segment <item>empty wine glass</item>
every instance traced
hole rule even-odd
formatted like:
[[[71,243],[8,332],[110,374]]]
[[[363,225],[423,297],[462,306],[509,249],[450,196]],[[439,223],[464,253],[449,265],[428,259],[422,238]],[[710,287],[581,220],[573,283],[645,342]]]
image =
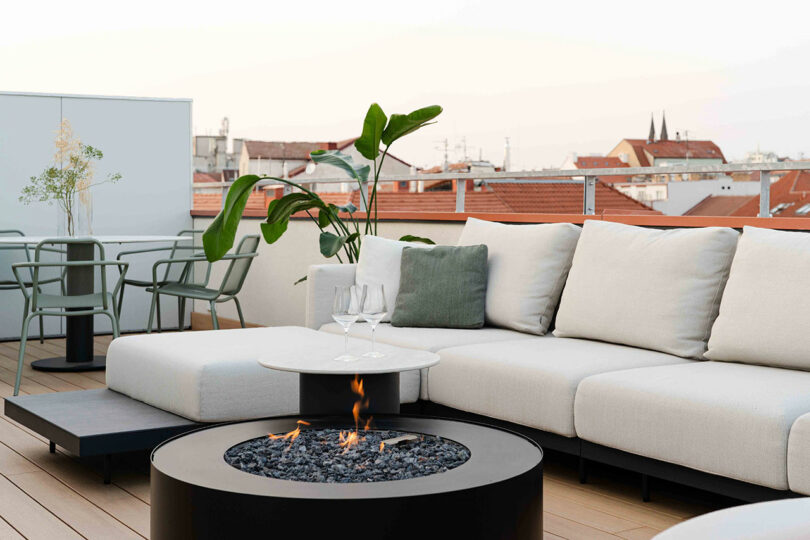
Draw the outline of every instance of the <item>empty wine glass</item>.
[[[336,358],[336,360],[348,362],[358,360],[356,356],[349,354],[348,347],[349,327],[358,320],[360,307],[359,288],[355,286],[335,286],[332,316],[335,321],[343,327],[344,333],[344,353]]]
[[[379,358],[384,357],[383,353],[375,351],[375,331],[377,326],[387,313],[387,307],[385,298],[383,285],[368,284],[363,286],[361,302],[361,315],[371,326],[371,351],[364,353],[363,357]]]

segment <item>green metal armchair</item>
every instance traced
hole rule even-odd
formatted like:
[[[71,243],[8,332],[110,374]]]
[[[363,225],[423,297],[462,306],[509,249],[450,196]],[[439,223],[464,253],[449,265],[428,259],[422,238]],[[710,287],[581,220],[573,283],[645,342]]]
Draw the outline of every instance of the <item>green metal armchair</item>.
[[[161,279],[157,282],[160,287],[172,282],[181,283],[189,283],[193,275],[191,263],[177,261],[181,252],[190,252],[195,255],[202,252],[202,246],[193,245],[194,234],[202,234],[205,230],[181,230],[176,236],[188,236],[192,238],[191,245],[181,241],[177,241],[168,246],[122,251],[117,256],[117,261],[125,257],[149,253],[168,252],[168,259],[174,262],[166,265]],[[117,315],[120,319],[123,302],[124,292],[126,285],[148,289],[154,285],[154,280],[142,280],[129,277],[124,280],[119,293],[117,307],[118,311]],[[178,297],[178,322],[179,330],[183,331],[185,310],[185,300]],[[193,283],[205,287],[210,277],[211,265],[207,264],[204,280]],[[161,313],[158,305],[157,313],[158,327],[161,327]]]
[[[6,245],[0,246],[0,254],[5,252],[10,254],[19,256],[12,260],[8,267],[17,262],[31,262],[29,249],[27,245],[21,244],[19,245]],[[32,287],[31,271],[29,275],[24,279],[22,285],[13,274],[6,274],[0,277],[0,291],[7,290],[18,290],[21,286],[27,289]],[[48,278],[39,279],[39,285],[43,285],[53,283],[60,283],[61,291],[64,293],[65,288],[64,271],[61,275]],[[23,237],[26,235],[22,231],[14,229],[0,230],[0,236],[16,236]],[[39,317],[39,337],[40,343],[44,343],[44,317]],[[49,248],[43,248],[44,251],[54,252],[64,254],[64,250],[53,249]]]
[[[156,309],[159,309],[159,296],[163,294],[177,297],[181,300],[182,312],[187,299],[207,301],[210,307],[214,330],[220,329],[216,312],[216,304],[233,300],[236,306],[241,326],[246,327],[240,303],[236,295],[240,292],[253,260],[258,254],[257,250],[259,242],[259,235],[246,235],[241,240],[233,254],[226,255],[221,259],[231,261],[219,287],[215,289],[200,285],[178,282],[172,282],[161,285],[158,278],[159,269],[162,265],[178,263],[193,263],[206,261],[204,256],[168,259],[157,261],[153,267],[153,285],[146,290],[153,295],[146,332],[151,333]],[[158,318],[158,331],[161,331],[160,323]]]
[[[45,239],[37,245],[34,252],[34,262],[15,263],[11,266],[24,297],[24,315],[20,340],[18,364],[14,390],[14,396],[18,395],[21,380],[29,323],[34,317],[53,316],[65,317],[101,314],[107,315],[112,323],[113,334],[116,339],[119,335],[119,329],[116,306],[116,296],[122,284],[129,262],[104,260],[104,249],[101,243],[93,239],[83,238],[81,239]],[[84,294],[67,294],[64,289],[61,294],[41,294],[40,289],[40,270],[50,268],[58,268],[64,271],[74,267],[87,267],[94,271],[97,266],[100,270],[101,291]],[[48,245],[67,245],[70,244],[92,244],[98,248],[100,260],[45,262],[41,262],[40,257]],[[108,290],[106,269],[110,266],[117,266],[120,274],[113,289]],[[25,287],[24,273],[31,274],[31,287]]]

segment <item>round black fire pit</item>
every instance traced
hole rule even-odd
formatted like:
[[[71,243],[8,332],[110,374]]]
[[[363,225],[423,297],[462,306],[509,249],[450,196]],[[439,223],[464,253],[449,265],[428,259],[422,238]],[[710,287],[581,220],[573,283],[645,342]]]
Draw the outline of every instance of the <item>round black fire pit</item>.
[[[377,539],[500,539],[539,540],[542,536],[542,452],[536,444],[515,433],[475,423],[420,417],[393,416],[374,419],[374,428],[365,434],[366,440],[351,448],[333,448],[329,438],[355,429],[353,420],[332,418],[310,419],[300,429],[311,437],[279,440],[286,445],[281,451],[264,450],[266,434],[286,434],[298,428],[297,416],[207,427],[166,441],[152,453],[151,480],[151,539],[277,538],[314,539],[372,538]],[[278,478],[280,468],[296,468],[295,460],[317,443],[324,446],[319,461],[327,463],[320,477],[304,470],[304,481]],[[367,475],[335,475],[329,480],[332,462],[361,472],[370,467],[383,467],[414,476],[398,480],[369,479]],[[409,473],[408,459],[430,461],[437,472]],[[388,451],[402,454],[389,460],[374,456],[373,449],[379,441],[389,441]],[[449,467],[425,452],[447,452]],[[409,441],[394,442],[404,434],[411,436]],[[408,445],[425,444],[408,452]]]

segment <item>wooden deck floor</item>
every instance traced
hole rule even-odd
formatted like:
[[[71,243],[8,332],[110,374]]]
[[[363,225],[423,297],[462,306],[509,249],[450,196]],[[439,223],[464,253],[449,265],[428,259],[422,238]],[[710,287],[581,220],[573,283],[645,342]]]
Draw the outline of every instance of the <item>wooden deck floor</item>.
[[[80,461],[61,449],[55,454],[49,454],[47,441],[4,416],[0,420],[0,539],[10,538],[53,539],[68,538],[119,539],[148,537],[150,502],[148,470],[144,459],[117,464],[112,485],[102,484],[99,464]],[[588,485],[579,485],[573,465],[548,459],[545,466],[544,497],[546,538],[591,539],[611,538],[638,539],[649,538],[658,532],[683,520],[722,506],[720,502],[696,503],[655,493],[653,502],[643,503],[629,473],[624,477],[596,472]],[[29,394],[105,387],[104,372],[46,374],[25,366],[21,391]],[[0,397],[12,395],[18,346],[15,342],[0,342]],[[64,339],[52,339],[43,344],[33,340],[27,348],[27,361],[64,354]],[[99,335],[96,339],[97,354],[104,354],[111,338]]]

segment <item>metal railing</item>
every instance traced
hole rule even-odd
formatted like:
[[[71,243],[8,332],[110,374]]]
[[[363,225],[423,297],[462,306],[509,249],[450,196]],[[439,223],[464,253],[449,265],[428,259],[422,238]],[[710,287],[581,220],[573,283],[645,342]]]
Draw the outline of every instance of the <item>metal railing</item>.
[[[464,212],[467,181],[484,181],[489,184],[501,183],[520,184],[583,184],[583,215],[595,215],[596,201],[596,184],[599,177],[616,176],[626,176],[630,177],[645,176],[696,174],[702,175],[741,172],[760,172],[760,204],[759,217],[770,217],[770,196],[771,174],[775,172],[803,170],[810,170],[810,162],[737,163],[714,165],[679,165],[655,167],[638,167],[564,170],[548,169],[537,171],[514,171],[482,173],[444,173],[405,175],[391,175],[379,178],[381,183],[402,182],[427,182],[449,180],[457,180],[455,212]],[[352,182],[345,177],[318,178],[302,175],[294,179],[300,184],[346,184]],[[194,190],[217,188],[222,190],[222,204],[232,182],[193,183]],[[256,186],[282,185],[286,194],[291,190],[289,185],[273,180],[262,180]],[[360,200],[368,200],[368,183],[364,187],[365,197]]]

